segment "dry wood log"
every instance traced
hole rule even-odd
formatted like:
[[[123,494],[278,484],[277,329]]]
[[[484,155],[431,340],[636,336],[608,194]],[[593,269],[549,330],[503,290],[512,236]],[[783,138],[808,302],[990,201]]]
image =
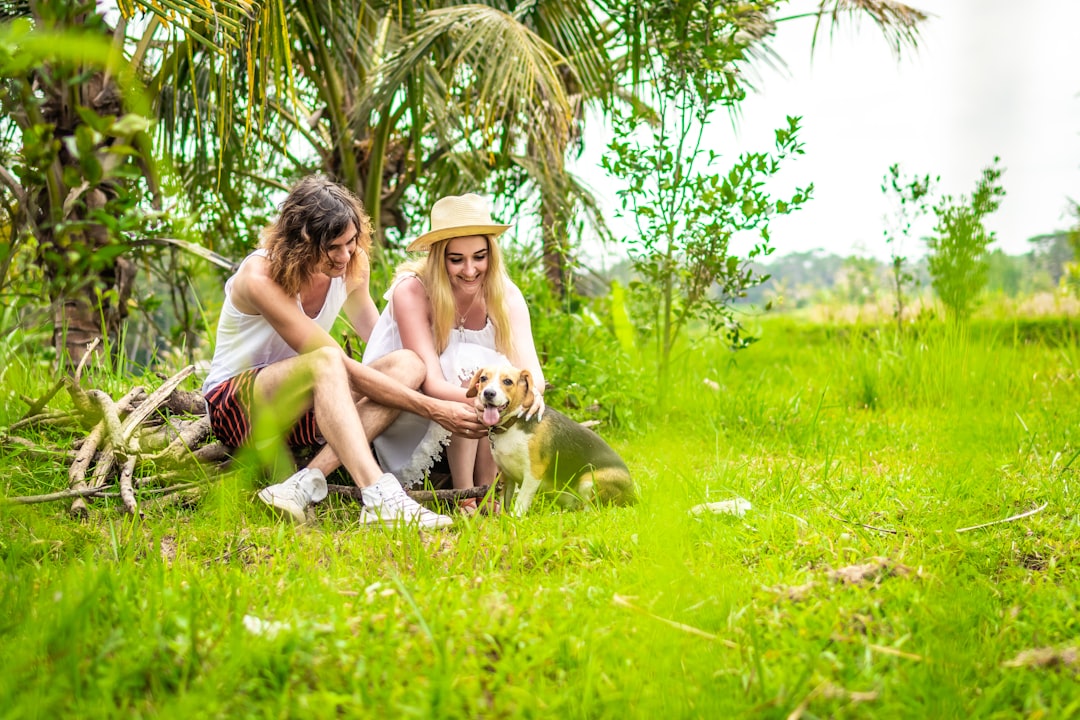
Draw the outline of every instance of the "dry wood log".
[[[120,436],[124,433],[118,419],[121,414],[130,412],[135,405],[147,399],[145,389],[141,386],[135,386],[113,404],[107,394],[97,391],[83,393],[88,403],[97,403],[101,405],[103,418],[94,427],[87,439],[80,448],[69,474],[69,484],[74,490],[85,486],[85,467],[79,472],[76,468],[84,452],[85,446],[91,444],[90,439],[98,435],[86,461],[87,467],[97,453],[97,458],[90,486],[99,488],[106,483],[115,466],[116,446],[110,435]],[[84,501],[80,495],[73,503],[69,511],[72,515],[83,517],[89,512]]]
[[[124,420],[123,428],[125,441],[131,437],[135,428],[145,420],[161,406],[177,388],[181,382],[194,372],[194,365],[189,365],[178,373],[170,378],[157,389]]]
[[[161,407],[177,415],[188,415],[203,416],[207,414],[207,406],[203,395],[197,391],[189,391],[177,389],[163,402]]]
[[[69,469],[69,487],[75,491],[86,487],[85,476],[91,462],[96,454],[100,443],[104,436],[104,422],[99,422],[87,437],[84,443],[80,446],[75,459]],[[70,509],[70,514],[78,516],[85,516],[89,511],[81,496],[74,500]]]
[[[80,360],[71,378],[67,379],[66,383],[69,393],[76,408],[85,418],[91,416],[93,412],[93,407],[81,385],[82,372],[88,359],[92,356],[100,340],[96,338],[88,346],[86,352]],[[88,428],[96,423],[96,418],[91,422],[84,423]]]
[[[216,463],[222,463],[230,459],[232,455],[232,449],[219,442],[214,442],[198,449],[193,453],[193,457],[201,463],[205,464]]]
[[[203,442],[211,437],[210,416],[202,416],[197,420],[182,427],[176,436],[165,449],[161,451],[155,456],[155,460],[174,463],[189,455]]]
[[[204,439],[209,430],[209,418],[205,416],[190,419],[168,416],[161,425],[140,427],[137,432],[139,437],[140,447],[146,451],[160,454],[169,446],[181,438],[187,438],[186,442],[179,443],[186,448]]]
[[[134,493],[133,482],[133,478],[135,466],[137,459],[135,455],[130,455],[125,458],[124,464],[119,477],[120,494],[125,509],[129,514],[136,515],[140,515]]]

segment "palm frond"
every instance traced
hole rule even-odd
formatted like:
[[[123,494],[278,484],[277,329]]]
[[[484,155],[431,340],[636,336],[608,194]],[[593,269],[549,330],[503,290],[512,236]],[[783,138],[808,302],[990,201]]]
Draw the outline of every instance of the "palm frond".
[[[418,67],[432,67],[461,110],[472,115],[480,132],[489,134],[489,140],[507,121],[520,127],[529,135],[566,137],[573,115],[573,108],[561,76],[571,68],[554,48],[507,13],[483,5],[462,5],[430,11],[421,17],[416,32],[402,39],[402,49],[383,64],[374,80],[368,102],[370,108],[387,106]]]
[[[845,16],[856,18],[869,16],[878,27],[889,43],[893,51],[899,56],[905,48],[913,49],[917,47],[921,23],[927,19],[929,15],[922,11],[895,0],[820,0],[815,26],[812,48],[816,43],[817,35],[823,21],[827,16],[830,21],[831,29],[835,29]]]

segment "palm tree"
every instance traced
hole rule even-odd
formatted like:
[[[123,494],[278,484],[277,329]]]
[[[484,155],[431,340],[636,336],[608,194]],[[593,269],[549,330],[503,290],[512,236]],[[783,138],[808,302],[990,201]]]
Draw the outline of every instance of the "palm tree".
[[[7,6],[4,11],[28,15],[37,32],[31,34],[29,25],[10,26],[4,42],[2,67],[7,121],[22,141],[20,178],[7,168],[0,169],[0,177],[17,201],[17,218],[5,258],[4,282],[19,244],[32,239],[53,316],[55,347],[77,361],[89,340],[101,336],[103,327],[115,334],[125,314],[134,274],[132,263],[110,249],[121,222],[122,207],[154,184],[144,117],[123,112],[128,109],[144,112],[144,100],[131,74],[112,49],[108,28],[86,7],[32,2]],[[80,28],[79,33],[60,35],[57,28]],[[133,87],[125,101],[120,87]],[[144,182],[127,182],[137,174]]]

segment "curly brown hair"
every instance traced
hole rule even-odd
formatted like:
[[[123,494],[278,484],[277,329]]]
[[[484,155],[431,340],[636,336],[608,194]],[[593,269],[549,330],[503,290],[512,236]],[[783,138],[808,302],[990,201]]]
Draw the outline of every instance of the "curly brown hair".
[[[280,206],[278,218],[265,229],[261,245],[267,252],[272,277],[289,296],[297,294],[305,282],[327,261],[327,247],[352,225],[357,233],[357,245],[364,253],[353,253],[345,272],[347,278],[354,279],[363,271],[363,258],[369,252],[372,240],[372,227],[370,219],[358,198],[346,188],[321,175],[311,175],[296,183]]]

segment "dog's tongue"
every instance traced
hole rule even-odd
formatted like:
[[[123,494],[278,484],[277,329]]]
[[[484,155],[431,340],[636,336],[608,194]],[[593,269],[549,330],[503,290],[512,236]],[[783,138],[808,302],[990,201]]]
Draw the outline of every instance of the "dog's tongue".
[[[488,405],[485,406],[483,411],[482,422],[489,427],[497,425],[500,419],[500,414],[498,408]]]

